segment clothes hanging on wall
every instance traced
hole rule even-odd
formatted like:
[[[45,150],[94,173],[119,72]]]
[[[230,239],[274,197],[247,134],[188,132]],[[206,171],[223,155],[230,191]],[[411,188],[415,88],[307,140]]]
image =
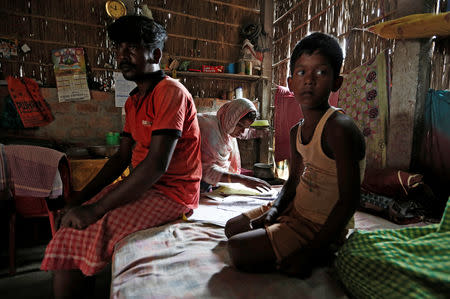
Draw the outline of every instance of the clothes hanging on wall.
[[[18,113],[22,121],[24,127],[27,128],[45,126],[54,120],[54,116],[52,114],[49,106],[41,94],[37,83],[33,80],[29,78],[20,78],[8,77],[7,80],[9,92]]]
[[[450,193],[450,117],[450,91],[444,90],[429,90],[425,104],[425,133],[422,142],[422,146],[417,164],[419,169],[424,175],[427,182],[436,194],[441,199],[443,207]]]
[[[386,165],[387,128],[388,114],[388,98],[389,94],[388,89],[390,76],[388,74],[388,57],[385,51],[376,56],[376,58],[360,66],[345,76],[339,95],[338,106],[344,109],[345,113],[353,118],[355,122],[365,137],[366,143],[366,159],[368,167],[379,168],[384,168]]]
[[[274,117],[275,139],[275,149],[274,156],[276,162],[281,161],[286,159],[290,159],[290,128],[301,120],[303,116],[300,105],[298,104],[293,95],[287,87],[281,86],[277,86],[274,100],[275,106]]]

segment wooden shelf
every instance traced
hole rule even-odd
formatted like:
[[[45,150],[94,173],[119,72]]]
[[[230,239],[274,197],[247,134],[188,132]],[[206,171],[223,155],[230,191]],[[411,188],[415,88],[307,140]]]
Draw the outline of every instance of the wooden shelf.
[[[268,78],[266,77],[255,75],[243,75],[239,74],[221,73],[213,73],[197,72],[193,72],[177,71],[176,74],[177,77],[202,77],[207,78],[228,79],[236,80],[251,81],[256,81],[262,79],[268,80]],[[171,71],[166,71],[165,70],[166,74],[171,75]]]

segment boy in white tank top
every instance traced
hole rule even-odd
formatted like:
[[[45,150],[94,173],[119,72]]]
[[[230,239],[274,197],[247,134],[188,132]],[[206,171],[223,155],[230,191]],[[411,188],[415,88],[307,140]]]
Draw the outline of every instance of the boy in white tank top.
[[[284,273],[303,276],[308,275],[314,266],[321,264],[331,245],[339,241],[345,231],[345,227],[353,215],[360,200],[360,187],[365,167],[365,146],[364,137],[351,118],[329,105],[328,100],[330,93],[339,89],[344,79],[339,74],[343,59],[342,51],[335,37],[322,33],[316,32],[304,38],[295,46],[290,61],[290,75],[288,85],[302,109],[304,119],[290,129],[291,156],[289,177],[276,200],[268,205],[247,212],[229,220],[225,228],[230,256],[235,266],[243,271],[260,272],[278,269]]]

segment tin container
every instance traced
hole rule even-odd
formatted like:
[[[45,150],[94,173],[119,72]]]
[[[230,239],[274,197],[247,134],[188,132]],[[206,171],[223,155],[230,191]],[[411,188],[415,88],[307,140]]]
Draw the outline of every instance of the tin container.
[[[245,61],[245,74],[248,75],[252,75],[252,70],[253,66],[252,65],[252,61]]]
[[[259,163],[255,163],[253,167],[253,172],[255,177],[262,179],[274,179],[273,166],[272,164]]]
[[[243,60],[239,60],[238,65],[238,74],[245,74],[245,61]]]
[[[226,68],[226,72],[229,73],[234,74],[235,72],[235,64],[233,63],[229,63]]]

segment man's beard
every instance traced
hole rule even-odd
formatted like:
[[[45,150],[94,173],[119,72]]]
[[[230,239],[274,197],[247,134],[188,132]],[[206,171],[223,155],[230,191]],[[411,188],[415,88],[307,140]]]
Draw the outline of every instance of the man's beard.
[[[121,71],[125,79],[130,80],[134,80],[135,74],[129,74],[130,72],[136,69],[136,65],[133,64],[128,62],[122,62],[121,64],[120,62],[119,68]]]
[[[125,79],[131,81],[142,81],[146,79],[150,75],[155,72],[159,70],[159,66],[158,64],[150,65],[147,66],[146,71],[141,72],[137,72],[137,66],[134,64],[128,62],[124,62],[119,65],[119,69],[120,69]]]

